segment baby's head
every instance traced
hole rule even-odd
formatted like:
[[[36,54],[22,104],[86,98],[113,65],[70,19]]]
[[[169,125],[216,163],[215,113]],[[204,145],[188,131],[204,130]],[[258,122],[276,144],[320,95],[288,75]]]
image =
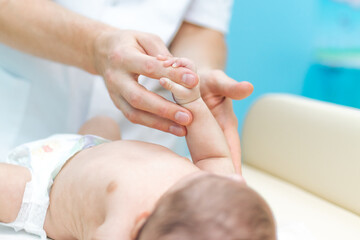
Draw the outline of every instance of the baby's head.
[[[155,209],[143,226],[138,235],[137,239],[142,240],[182,240],[186,239],[207,240],[233,240],[237,239],[266,240],[276,240],[275,222],[270,209],[266,202],[254,191],[243,183],[229,178],[208,174],[189,180],[185,185],[173,191],[170,191],[160,199]]]

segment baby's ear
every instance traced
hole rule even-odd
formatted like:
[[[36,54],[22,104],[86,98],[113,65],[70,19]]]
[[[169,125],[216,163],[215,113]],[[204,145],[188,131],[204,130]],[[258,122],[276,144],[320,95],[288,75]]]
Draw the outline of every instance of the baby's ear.
[[[148,218],[151,214],[150,212],[143,212],[136,218],[134,226],[131,231],[131,239],[133,240],[137,240],[139,235],[140,231]]]

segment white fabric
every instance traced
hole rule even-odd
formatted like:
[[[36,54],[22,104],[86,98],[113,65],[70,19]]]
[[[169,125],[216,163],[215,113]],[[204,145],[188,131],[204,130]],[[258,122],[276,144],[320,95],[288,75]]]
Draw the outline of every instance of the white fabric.
[[[0,159],[10,149],[19,144],[39,139],[58,132],[75,132],[88,117],[100,114],[115,115],[121,126],[124,139],[150,140],[157,143],[175,149],[175,145],[183,149],[183,145],[178,143],[178,138],[143,127],[135,126],[127,121],[108,99],[107,93],[101,79],[74,68],[55,63],[24,54],[0,44],[0,110],[1,114],[0,121],[1,142],[0,147]],[[149,32],[159,35],[166,44],[170,44],[181,23],[185,19],[190,22],[226,32],[230,13],[230,7],[233,0],[179,0],[175,1],[159,0],[55,0],[61,5],[83,15],[106,22],[120,28]],[[160,87],[155,80],[143,80],[147,88],[154,91],[158,91]],[[89,100],[95,78],[95,83],[90,112],[89,111]],[[172,98],[168,93],[167,97]]]
[[[68,159],[81,150],[106,142],[107,140],[97,137],[89,135],[84,136],[72,134],[63,134],[61,135],[55,135],[45,139],[21,145],[9,153],[5,161],[0,161],[5,163],[19,165],[28,168],[32,176],[30,181],[26,185],[21,208],[15,221],[8,224],[0,223],[1,226],[10,227],[17,231],[24,230],[29,233],[39,236],[42,240],[46,239],[46,234],[43,228],[45,220],[47,209],[49,205],[49,194],[53,181],[61,169]]]
[[[210,28],[217,29],[218,31],[226,33],[228,30],[228,26],[230,18],[230,13],[232,8],[233,0],[196,0],[190,7],[185,16],[185,20],[194,24]]]

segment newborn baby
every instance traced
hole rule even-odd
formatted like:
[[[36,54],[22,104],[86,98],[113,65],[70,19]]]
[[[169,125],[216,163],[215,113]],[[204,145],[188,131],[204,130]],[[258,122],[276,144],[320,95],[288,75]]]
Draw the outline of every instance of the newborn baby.
[[[0,221],[18,230],[22,229],[45,238],[45,231],[47,236],[54,239],[119,240],[177,240],[182,239],[215,240],[249,239],[270,240],[276,239],[275,224],[270,208],[260,196],[246,185],[241,176],[236,174],[229,149],[221,129],[200,96],[199,87],[188,89],[168,79],[161,79],[159,84],[172,92],[176,102],[191,111],[193,115],[193,121],[187,128],[186,138],[192,160],[184,158],[161,146],[143,142],[120,140],[118,125],[110,119],[103,117],[93,118],[81,128],[78,135],[59,135],[27,145],[28,153],[22,148],[16,150],[17,165],[0,162],[0,176],[6,177],[9,182],[13,182],[12,187],[0,185],[0,190],[4,193],[0,199]],[[165,66],[193,68],[191,63],[185,59],[162,59]],[[33,193],[39,198],[29,197],[30,187]],[[45,200],[50,191],[50,204]],[[39,207],[39,211],[31,211]],[[28,158],[29,154],[36,157]],[[43,180],[49,178],[50,182]]]

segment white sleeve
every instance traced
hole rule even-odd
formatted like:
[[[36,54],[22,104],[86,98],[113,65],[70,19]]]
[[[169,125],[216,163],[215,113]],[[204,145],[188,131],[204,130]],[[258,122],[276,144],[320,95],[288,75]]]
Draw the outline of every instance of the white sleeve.
[[[202,26],[214,29],[219,31],[223,33],[227,33],[229,26],[229,22],[231,17],[231,13],[233,2],[233,0],[193,0],[185,16],[184,20],[191,23]]]

